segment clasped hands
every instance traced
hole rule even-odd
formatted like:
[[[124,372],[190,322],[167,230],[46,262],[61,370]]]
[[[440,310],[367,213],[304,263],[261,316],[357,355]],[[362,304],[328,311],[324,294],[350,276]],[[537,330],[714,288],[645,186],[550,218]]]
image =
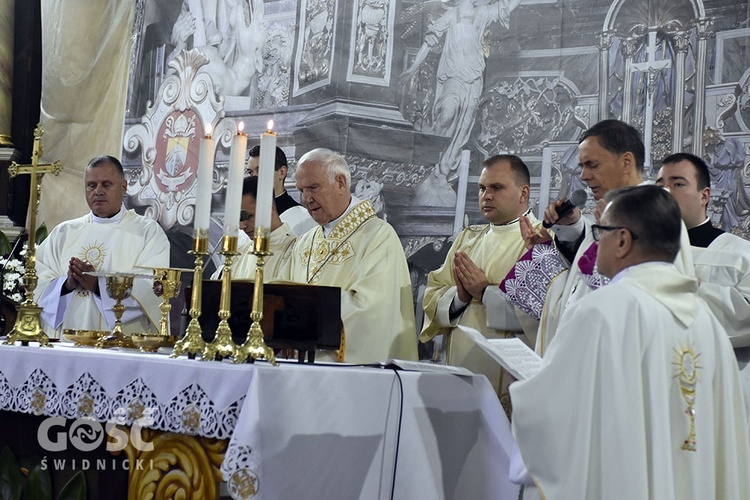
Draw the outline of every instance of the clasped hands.
[[[484,291],[489,284],[484,271],[477,266],[465,252],[457,252],[454,256],[454,262],[453,273],[457,288],[458,298],[463,302],[470,302],[473,297],[481,302]]]
[[[87,262],[74,257],[72,257],[69,262],[69,266],[66,280],[64,286],[68,291],[72,291],[78,288],[79,286],[87,290],[98,294],[98,277],[83,273],[95,271],[94,266]]]

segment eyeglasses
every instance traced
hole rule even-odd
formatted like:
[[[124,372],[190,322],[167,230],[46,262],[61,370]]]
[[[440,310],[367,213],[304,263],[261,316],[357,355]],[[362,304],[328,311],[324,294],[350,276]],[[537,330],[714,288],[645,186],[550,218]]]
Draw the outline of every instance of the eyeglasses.
[[[247,211],[245,210],[241,210],[240,213],[240,222],[243,222],[247,220],[251,217],[251,214]]]
[[[605,231],[609,232],[618,230],[622,229],[626,230],[630,233],[633,240],[638,240],[638,235],[631,230],[623,226],[609,226],[593,224],[592,229],[593,237],[595,241],[599,241],[602,235],[602,232]]]

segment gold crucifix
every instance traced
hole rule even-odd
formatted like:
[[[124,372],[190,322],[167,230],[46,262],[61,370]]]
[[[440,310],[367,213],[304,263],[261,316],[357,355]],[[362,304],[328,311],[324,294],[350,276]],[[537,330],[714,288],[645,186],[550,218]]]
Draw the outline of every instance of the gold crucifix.
[[[41,138],[45,131],[38,124],[34,132],[35,136],[31,164],[21,166],[14,161],[8,169],[8,173],[11,178],[21,174],[29,174],[31,178],[30,187],[29,218],[27,227],[28,235],[28,241],[25,265],[24,283],[26,290],[25,300],[17,306],[17,318],[13,329],[8,336],[5,344],[12,345],[18,340],[26,347],[30,341],[39,342],[40,346],[49,346],[49,340],[41,326],[41,309],[34,300],[33,293],[37,283],[37,278],[35,268],[36,234],[36,219],[39,201],[41,196],[41,181],[45,173],[52,173],[57,176],[62,168],[59,161],[52,163],[39,163],[43,152]]]

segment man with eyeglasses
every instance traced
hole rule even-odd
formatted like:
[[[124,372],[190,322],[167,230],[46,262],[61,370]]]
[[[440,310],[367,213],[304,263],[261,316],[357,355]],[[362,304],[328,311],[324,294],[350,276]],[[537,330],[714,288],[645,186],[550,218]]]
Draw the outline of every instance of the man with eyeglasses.
[[[232,267],[232,279],[241,280],[255,280],[256,256],[252,252],[254,245],[254,233],[258,178],[253,176],[245,178],[243,183],[240,218],[240,229],[250,238],[238,247],[239,254]],[[272,201],[271,227],[269,249],[273,254],[265,259],[264,274],[264,281],[268,282],[282,279],[284,268],[288,264],[296,237],[288,224],[282,222]],[[223,269],[223,265],[213,274],[212,279],[220,279]]]
[[[700,281],[699,295],[704,299],[725,328],[734,348],[740,370],[748,412],[750,414],[750,242],[744,239],[715,227],[707,216],[707,208],[711,193],[709,168],[702,159],[689,153],[676,153],[664,159],[656,181],[657,185],[667,187],[680,207],[683,220],[687,228],[693,253],[695,272]]]
[[[681,246],[681,223],[679,205],[667,191],[655,186],[636,186],[609,191],[599,225],[592,225],[592,234],[598,242],[597,265],[600,272],[612,281],[564,311],[556,338],[544,358],[541,370],[529,379],[510,385],[514,434],[527,474],[526,483],[535,484],[545,498],[575,499],[625,498],[663,500],[750,499],[750,450],[747,424],[737,367],[726,332],[698,293],[698,279],[686,276],[673,265]]]

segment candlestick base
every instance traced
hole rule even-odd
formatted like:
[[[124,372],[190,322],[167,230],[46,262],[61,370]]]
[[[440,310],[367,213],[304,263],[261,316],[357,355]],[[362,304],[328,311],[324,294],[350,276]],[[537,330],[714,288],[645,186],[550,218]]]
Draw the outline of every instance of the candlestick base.
[[[190,252],[195,255],[195,259],[190,314],[191,320],[187,328],[185,336],[175,344],[171,357],[176,358],[186,353],[189,359],[194,359],[197,354],[201,354],[206,349],[206,344],[202,337],[202,331],[198,319],[201,315],[202,301],[202,289],[203,261],[208,252],[208,244],[207,231],[203,230],[197,230],[193,243],[193,250]]]
[[[220,309],[219,314],[220,322],[217,328],[215,339],[206,346],[203,352],[202,360],[206,361],[215,360],[220,360],[234,357],[237,351],[237,347],[232,338],[232,333],[227,320],[231,315],[230,307],[231,303],[231,277],[232,263],[234,258],[237,254],[237,236],[228,236],[224,235],[222,243],[222,255],[224,255],[224,267],[222,275],[222,288],[220,302]]]
[[[13,345],[17,342],[21,342],[21,346],[28,346],[30,342],[38,342],[41,347],[52,347],[49,342],[49,338],[42,329],[40,316],[42,308],[28,300],[17,306],[17,319],[14,327],[3,344],[8,345]]]
[[[270,362],[273,366],[278,366],[273,349],[272,349],[265,344],[262,329],[260,325],[260,319],[254,320],[248,333],[248,337],[246,341],[242,346],[238,347],[235,356],[235,363],[241,363],[248,362],[253,363],[257,359],[264,358]]]
[[[206,361],[227,359],[235,357],[238,348],[232,339],[232,332],[226,319],[222,318],[216,331],[216,337],[211,343],[207,344],[203,352],[202,359]]]
[[[252,362],[263,357],[273,365],[278,367],[273,350],[265,344],[263,332],[260,323],[263,317],[263,292],[264,288],[263,277],[263,271],[266,257],[273,254],[269,251],[270,239],[268,227],[257,227],[252,254],[256,255],[256,268],[253,298],[253,308],[250,316],[253,321],[249,330],[246,342],[239,348],[235,356],[235,362],[240,363],[247,361]]]

